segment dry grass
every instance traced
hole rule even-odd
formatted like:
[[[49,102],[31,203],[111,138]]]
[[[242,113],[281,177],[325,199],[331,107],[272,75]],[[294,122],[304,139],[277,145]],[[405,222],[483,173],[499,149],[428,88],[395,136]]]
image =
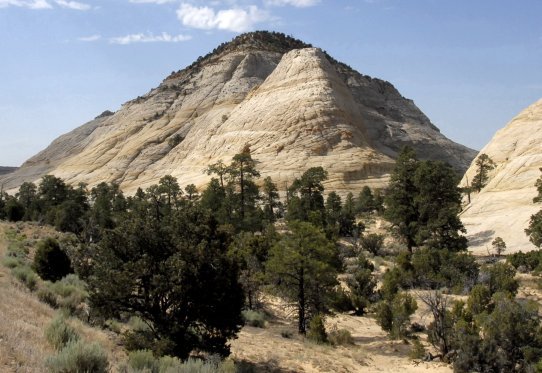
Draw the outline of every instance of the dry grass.
[[[13,278],[7,268],[0,265],[0,328],[0,372],[45,372],[44,360],[55,352],[47,342],[44,335],[44,330],[54,317],[56,311],[49,306],[39,301],[36,296]],[[74,318],[71,323],[85,340],[99,342],[109,354],[109,360],[114,371],[121,361],[126,360],[126,355],[115,339],[114,335],[98,329],[91,327]],[[19,225],[18,231],[31,239],[36,240],[55,233],[49,228],[44,228],[29,224]],[[13,224],[0,223],[0,257],[4,256],[8,244],[5,234],[5,230],[15,228]]]
[[[0,370],[8,372],[43,372],[44,359],[53,352],[44,337],[43,331],[54,315],[54,310],[38,301],[34,296],[13,279],[5,267],[0,267],[0,307]],[[7,245],[4,233],[6,226],[0,226],[0,256],[4,256]]]

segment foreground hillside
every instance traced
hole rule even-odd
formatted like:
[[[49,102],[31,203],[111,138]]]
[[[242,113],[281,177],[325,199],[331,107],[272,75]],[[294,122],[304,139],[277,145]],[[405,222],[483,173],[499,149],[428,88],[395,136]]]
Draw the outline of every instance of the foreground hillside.
[[[46,371],[45,364],[46,359],[56,353],[47,341],[44,334],[47,325],[51,323],[57,312],[49,305],[40,301],[35,293],[30,292],[27,287],[16,279],[5,265],[5,257],[9,246],[15,242],[23,242],[30,247],[33,254],[37,242],[43,238],[59,235],[51,228],[28,224],[20,225],[0,223],[0,256],[4,265],[0,265],[0,318],[0,372],[17,372],[40,373]],[[100,329],[96,329],[76,319],[70,321],[86,340],[99,342],[108,352],[109,359],[113,368],[117,367],[120,360],[125,359],[125,355],[121,348],[117,345],[118,341],[112,334]]]
[[[102,183],[88,190],[83,184],[74,187],[49,174],[36,185],[25,182],[16,195],[0,194],[0,218],[15,222],[3,230],[7,244],[3,244],[6,296],[16,300],[4,314],[7,364],[42,365],[53,373],[77,372],[108,373],[111,369],[126,373],[162,373],[327,372],[419,370],[469,372],[531,372],[542,368],[542,349],[539,295],[542,251],[503,256],[503,242],[493,243],[493,255],[484,258],[471,255],[460,218],[462,194],[452,167],[442,162],[419,160],[412,148],[405,148],[397,159],[385,197],[367,187],[342,199],[336,191],[325,193],[324,182],[329,174],[321,167],[310,168],[291,184],[285,203],[280,201],[277,186],[267,177],[260,188],[256,182],[260,176],[248,146],[228,164],[209,165],[210,172],[216,176],[201,193],[193,184],[183,189],[171,175],[127,198],[116,184]],[[18,336],[16,315],[29,315],[29,337]],[[24,357],[15,354],[25,349],[12,347],[35,341],[43,346]],[[534,244],[541,246],[542,226],[533,220],[530,230]],[[538,200],[542,200],[542,177],[537,182]],[[51,309],[38,303],[35,298],[57,310],[51,321]],[[54,225],[63,235],[42,225]],[[19,284],[14,293],[12,283]]]
[[[183,186],[192,183],[200,188],[210,180],[203,172],[207,165],[231,158],[248,144],[263,176],[271,176],[281,191],[309,167],[322,166],[330,171],[326,187],[344,193],[364,186],[384,187],[398,152],[405,145],[412,145],[420,158],[444,160],[463,172],[475,155],[474,151],[447,139],[411,101],[405,98],[388,82],[363,75],[336,61],[324,52],[300,41],[277,33],[257,32],[241,35],[184,69],[171,75],[148,93],[126,103],[115,113],[107,111],[90,122],[55,140],[49,147],[27,161],[18,171],[0,179],[8,189],[16,188],[24,181],[35,181],[45,174],[53,174],[73,185],[82,182],[92,185],[102,182],[116,182],[125,191],[132,193],[139,187],[145,188],[167,174],[177,177]]]
[[[489,180],[479,193],[471,193],[471,201],[464,208],[461,218],[468,232],[470,248],[473,252],[485,255],[493,239],[500,236],[506,242],[509,252],[532,250],[536,248],[529,240],[524,231],[528,226],[530,217],[538,211],[540,207],[532,202],[537,193],[535,182],[540,175],[539,170],[542,166],[542,99],[524,110],[514,118],[503,128],[497,132],[493,138],[480,152],[489,156],[497,166],[489,172]],[[470,167],[463,178],[461,185],[465,186],[472,183],[477,170],[476,161]]]
[[[330,329],[345,329],[351,332],[354,344],[335,347],[315,344],[295,335],[295,324],[291,318],[291,310],[287,303],[269,296],[264,303],[269,316],[265,329],[246,326],[242,329],[237,339],[232,341],[232,359],[245,362],[257,372],[390,372],[401,371],[410,373],[430,371],[439,372],[452,372],[447,364],[431,362],[413,361],[409,356],[411,345],[389,339],[372,317],[359,317],[344,315],[328,318],[327,323]],[[44,337],[44,331],[54,318],[57,311],[39,300],[35,292],[31,292],[10,274],[10,270],[0,264],[0,296],[3,300],[0,304],[0,372],[44,372],[46,359],[56,353]],[[123,372],[122,367],[127,358],[120,343],[120,337],[115,333],[91,326],[73,317],[70,321],[88,342],[98,342],[107,351],[112,372]],[[0,257],[4,257],[11,240],[7,237],[28,237],[24,240],[33,248],[39,239],[59,235],[53,229],[32,224],[12,224],[0,222]],[[427,319],[427,310],[422,308],[414,318],[423,324]]]

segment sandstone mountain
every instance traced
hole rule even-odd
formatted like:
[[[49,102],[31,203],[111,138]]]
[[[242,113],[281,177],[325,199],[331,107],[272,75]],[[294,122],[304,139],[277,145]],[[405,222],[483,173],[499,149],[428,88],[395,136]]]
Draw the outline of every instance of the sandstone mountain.
[[[477,194],[472,194],[471,203],[466,206],[461,217],[467,229],[470,243],[470,249],[477,253],[487,254],[487,248],[491,249],[491,242],[496,237],[501,237],[507,244],[507,252],[523,251],[535,249],[523,231],[528,225],[530,216],[538,211],[542,206],[533,204],[533,198],[538,194],[534,185],[540,174],[539,169],[542,165],[542,99],[523,111],[502,129],[497,132],[493,138],[480,152],[486,154],[496,163],[496,167],[490,174],[490,182]],[[473,162],[462,180],[462,185],[467,186],[467,179],[471,181],[476,173],[476,168]]]
[[[201,188],[210,178],[202,172],[206,166],[221,159],[226,163],[248,144],[263,177],[271,176],[281,190],[309,167],[322,166],[329,171],[328,188],[342,192],[359,189],[363,185],[378,187],[384,186],[398,151],[407,144],[415,148],[420,158],[445,160],[461,171],[465,171],[476,153],[472,150],[448,140],[410,100],[406,99],[388,82],[366,76],[335,60],[321,50],[282,34],[265,32],[242,34],[229,43],[223,44],[185,69],[171,74],[159,86],[143,96],[126,103],[115,113],[105,112],[93,120],[55,140],[49,147],[30,159],[17,171],[2,178],[8,188],[14,188],[24,181],[35,181],[49,172],[72,183],[84,182],[92,185],[102,181],[117,182],[128,194],[140,186],[144,188],[168,173],[177,177],[183,186],[192,182]]]

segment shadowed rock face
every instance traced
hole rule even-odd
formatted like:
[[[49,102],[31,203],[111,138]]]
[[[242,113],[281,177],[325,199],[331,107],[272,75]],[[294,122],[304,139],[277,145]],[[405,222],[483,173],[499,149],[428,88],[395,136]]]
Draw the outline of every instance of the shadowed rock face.
[[[0,166],[0,175],[2,175],[10,173],[15,171],[16,169],[17,171],[17,167],[12,167]]]
[[[24,181],[34,181],[49,172],[72,183],[84,182],[91,185],[104,181],[117,182],[128,193],[156,182],[167,173],[177,177],[183,186],[192,182],[201,188],[210,178],[202,172],[206,166],[221,159],[227,162],[248,143],[263,177],[271,176],[281,189],[311,166],[322,166],[330,172],[326,187],[341,192],[360,189],[364,185],[383,187],[386,182],[398,151],[405,145],[413,146],[421,159],[437,159],[446,161],[460,171],[465,171],[476,152],[446,139],[413,102],[402,97],[390,83],[362,75],[333,59],[321,50],[280,34],[258,32],[241,35],[183,70],[173,73],[157,87],[145,95],[126,103],[115,113],[105,112],[92,121],[57,139],[47,148],[30,159],[16,172],[3,178],[7,186],[14,189]]]
[[[472,194],[471,203],[466,206],[461,218],[467,230],[471,249],[476,252],[487,254],[487,250],[492,248],[491,242],[497,237],[503,238],[507,245],[507,252],[523,251],[535,249],[523,231],[528,226],[531,215],[539,211],[542,205],[533,203],[533,199],[537,194],[535,183],[540,174],[539,170],[542,166],[542,99],[523,111],[503,128],[497,132],[493,138],[480,152],[486,154],[496,163],[496,167],[490,174],[490,180],[480,193]],[[461,182],[463,186],[472,181],[477,171],[474,160]]]

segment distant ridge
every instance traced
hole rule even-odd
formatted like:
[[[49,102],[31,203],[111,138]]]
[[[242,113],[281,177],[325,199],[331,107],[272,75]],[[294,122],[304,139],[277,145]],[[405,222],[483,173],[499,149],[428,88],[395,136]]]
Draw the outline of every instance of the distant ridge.
[[[12,167],[4,166],[0,166],[0,175],[4,175],[15,171],[19,168],[17,167]]]
[[[128,193],[155,183],[167,173],[177,177],[181,185],[194,184],[199,188],[204,187],[210,178],[203,171],[209,164],[222,160],[228,163],[232,156],[248,145],[263,177],[270,176],[281,190],[309,167],[322,166],[330,173],[326,188],[343,193],[359,190],[364,185],[380,188],[385,186],[398,152],[405,145],[413,146],[420,158],[446,161],[461,173],[465,171],[477,152],[446,139],[412,101],[403,97],[391,83],[364,75],[337,61],[320,49],[281,33],[258,31],[237,36],[232,41],[222,44],[184,69],[171,73],[157,88],[124,104],[116,113],[106,111],[93,120],[58,138],[47,148],[25,162],[21,168],[0,180],[11,188],[17,188],[23,181],[36,181],[45,174],[52,173],[74,184],[83,182],[92,186],[103,181],[118,183]]]

